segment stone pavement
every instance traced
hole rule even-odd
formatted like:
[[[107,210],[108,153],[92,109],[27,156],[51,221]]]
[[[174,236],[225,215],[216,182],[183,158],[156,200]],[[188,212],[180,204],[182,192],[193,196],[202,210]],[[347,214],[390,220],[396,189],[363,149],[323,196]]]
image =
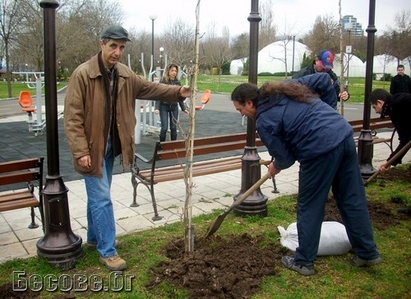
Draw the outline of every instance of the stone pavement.
[[[139,186],[138,207],[130,207],[132,200],[131,173],[122,171],[118,166],[113,177],[112,196],[115,213],[117,234],[121,235],[152,228],[182,220],[183,215],[182,210],[185,198],[185,186],[183,180],[165,182],[157,184],[155,189],[159,215],[165,217],[159,221],[152,221],[153,209],[148,191],[144,186]],[[34,229],[26,228],[30,221],[30,211],[28,208],[0,213],[0,262],[15,258],[24,258],[36,255],[36,242],[44,235],[41,227]],[[194,178],[195,187],[193,191],[193,217],[217,209],[225,209],[233,203],[233,197],[239,193],[241,186],[241,170],[198,177]],[[20,115],[0,120],[0,131],[2,137],[0,141],[0,161],[4,161],[29,157],[37,157],[46,154],[45,135],[35,137],[27,131],[27,125]],[[65,184],[69,191],[68,196],[72,231],[86,241],[86,199],[84,183],[83,179],[73,172],[61,123],[59,123],[59,136],[61,172]],[[241,126],[241,116],[231,108],[231,101],[227,100],[229,105],[224,110],[217,107],[197,112],[196,121],[196,136],[203,136],[227,134],[246,131],[246,126]],[[262,193],[272,200],[282,195],[298,193],[298,162],[288,169],[281,172],[276,178],[277,187],[280,193],[275,195],[271,192],[273,188],[270,180],[264,183],[261,188]],[[374,148],[373,166],[377,166],[384,162],[390,152],[386,144],[377,144]],[[152,153],[154,143],[159,136],[143,136],[141,144],[137,145],[137,150],[149,157]],[[259,154],[262,159],[270,159],[268,153],[260,150]],[[411,153],[408,153],[403,162],[411,162]],[[379,133],[380,136],[390,135],[390,132]],[[186,122],[185,115],[181,115],[181,121]],[[267,170],[262,166],[262,176]],[[36,222],[40,223],[39,215]],[[47,173],[47,165],[44,172]]]

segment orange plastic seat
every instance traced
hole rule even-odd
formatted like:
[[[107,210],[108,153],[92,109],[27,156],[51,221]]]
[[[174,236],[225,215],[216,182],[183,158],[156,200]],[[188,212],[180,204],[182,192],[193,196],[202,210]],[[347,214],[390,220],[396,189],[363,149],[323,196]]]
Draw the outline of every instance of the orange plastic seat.
[[[201,105],[194,106],[196,110],[200,110],[204,109],[204,108],[209,101],[211,96],[211,92],[209,89],[205,90],[201,98]]]
[[[25,112],[29,113],[29,114],[37,110],[36,109],[36,108],[31,105],[33,105],[33,101],[29,91],[21,91],[19,97],[19,103],[22,108],[22,111]]]

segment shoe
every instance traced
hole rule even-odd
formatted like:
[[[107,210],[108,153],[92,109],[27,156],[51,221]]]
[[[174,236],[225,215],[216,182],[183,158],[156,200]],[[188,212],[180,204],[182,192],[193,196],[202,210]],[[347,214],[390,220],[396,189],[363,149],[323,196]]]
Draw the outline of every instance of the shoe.
[[[308,276],[315,274],[315,272],[312,266],[309,266],[299,265],[295,263],[295,259],[292,257],[288,256],[284,256],[283,258],[282,256],[282,264],[287,268],[295,271],[303,275]]]
[[[99,259],[100,263],[106,266],[109,270],[114,271],[121,271],[127,268],[127,265],[125,261],[117,255],[112,256],[107,258],[104,258],[100,256]]]
[[[97,246],[97,244],[95,243],[87,243],[87,249],[90,250],[96,250]],[[114,246],[115,248],[119,248],[121,245],[121,244],[116,238]]]
[[[398,213],[408,214],[411,215],[411,208],[400,208],[399,210],[398,208]]]
[[[376,258],[371,260],[366,260],[362,259],[359,257],[357,256],[355,256],[351,258],[351,263],[355,266],[360,267],[369,266],[373,266],[381,263],[382,261],[383,260],[379,257]]]

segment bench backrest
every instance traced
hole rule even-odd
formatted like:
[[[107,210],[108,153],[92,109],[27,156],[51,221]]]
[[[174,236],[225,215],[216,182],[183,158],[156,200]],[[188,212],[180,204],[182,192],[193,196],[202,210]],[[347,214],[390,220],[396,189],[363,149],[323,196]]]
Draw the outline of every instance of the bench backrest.
[[[235,150],[244,149],[247,144],[247,133],[237,133],[239,134],[224,135],[220,136],[196,138],[194,141],[193,156],[202,155]],[[175,141],[157,142],[155,147],[154,160],[166,160],[182,158],[186,156],[186,150],[185,141],[181,140]],[[263,146],[261,139],[256,134],[255,146]]]
[[[382,119],[378,117],[376,118],[371,118],[370,121],[370,130],[373,130],[385,128],[392,128],[394,127],[389,117]],[[353,127],[353,131],[356,132],[361,132],[361,131],[363,127],[363,120],[352,120],[354,121],[349,121],[349,124]]]
[[[44,158],[42,157],[40,158],[33,158],[29,159],[12,161],[0,163],[0,186],[12,184],[29,182],[34,181],[38,181],[40,190],[42,189],[43,181],[43,164]]]

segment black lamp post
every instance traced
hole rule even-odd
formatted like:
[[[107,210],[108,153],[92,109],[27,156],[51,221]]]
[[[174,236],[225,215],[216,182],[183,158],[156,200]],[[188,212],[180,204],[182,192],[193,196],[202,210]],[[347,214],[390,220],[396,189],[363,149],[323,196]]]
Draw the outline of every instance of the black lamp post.
[[[248,118],[247,121],[247,143],[242,158],[242,180],[240,193],[234,197],[234,200],[238,199],[242,194],[261,178],[261,171],[260,160],[255,143],[256,131],[255,120]],[[251,0],[251,12],[248,20],[250,23],[250,40],[249,63],[249,82],[252,83],[257,84],[258,61],[258,51],[259,23],[261,20],[258,10],[258,0]],[[234,209],[235,214],[240,215],[259,215],[264,217],[267,216],[267,202],[268,198],[262,194],[260,188],[259,188]]]
[[[371,107],[368,101],[369,94],[371,93],[372,85],[373,63],[375,33],[377,30],[374,24],[375,20],[375,0],[370,0],[369,11],[369,24],[366,30],[368,34],[367,37],[367,47],[366,70],[364,98],[363,121],[363,128],[360,133],[358,145],[358,158],[363,179],[367,179],[376,171],[372,164],[373,152],[372,136],[370,128],[370,115]]]
[[[44,229],[45,234],[37,243],[37,251],[39,259],[44,259],[54,266],[65,270],[73,268],[77,259],[82,256],[82,238],[74,234],[71,229],[67,195],[68,191],[63,181],[59,171],[58,125],[57,118],[57,88],[56,79],[55,10],[59,5],[57,1],[53,0],[41,0],[40,5],[44,10],[44,37],[45,77],[46,118],[47,132],[47,163],[48,173],[46,177],[46,182],[43,192]]]
[[[292,38],[293,38],[292,53],[292,72],[294,72],[294,66],[295,62],[294,64],[295,58],[295,35],[293,35]]]
[[[152,41],[151,49],[152,47],[151,56],[151,70],[153,70],[155,69],[154,62],[154,22],[157,17],[156,15],[150,15],[149,17],[152,21],[152,32],[151,43]],[[154,81],[154,76],[151,77],[152,81]]]

